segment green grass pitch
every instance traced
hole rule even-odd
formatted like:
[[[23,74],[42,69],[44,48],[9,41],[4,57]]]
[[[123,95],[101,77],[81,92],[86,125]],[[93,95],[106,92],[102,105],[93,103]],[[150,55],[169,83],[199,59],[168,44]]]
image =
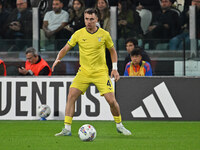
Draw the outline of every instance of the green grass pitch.
[[[200,150],[200,122],[179,122],[173,121],[169,122],[163,121],[123,121],[124,125],[134,134],[131,136],[124,136],[120,134],[116,131],[115,123],[111,121],[73,121],[72,130],[72,136],[66,137],[55,137],[54,134],[61,131],[64,126],[62,121],[0,121],[0,150]],[[89,123],[94,126],[97,131],[97,135],[96,139],[92,142],[83,142],[79,140],[78,134],[78,130],[81,125]]]

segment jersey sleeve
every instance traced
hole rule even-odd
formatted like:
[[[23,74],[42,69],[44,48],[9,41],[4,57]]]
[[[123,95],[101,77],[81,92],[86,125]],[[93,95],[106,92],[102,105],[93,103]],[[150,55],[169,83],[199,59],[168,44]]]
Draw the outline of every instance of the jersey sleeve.
[[[67,43],[69,46],[74,47],[77,43],[77,32],[75,32],[70,38]]]
[[[106,41],[105,42],[106,48],[110,49],[111,48],[115,45],[114,44],[110,35],[109,32],[107,32],[106,37]]]

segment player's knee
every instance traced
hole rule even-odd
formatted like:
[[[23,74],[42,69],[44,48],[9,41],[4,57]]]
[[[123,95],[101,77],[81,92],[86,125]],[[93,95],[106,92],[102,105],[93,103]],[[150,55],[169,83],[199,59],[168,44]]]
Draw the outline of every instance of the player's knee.
[[[76,101],[77,96],[73,94],[69,93],[68,96],[67,102],[68,100],[68,102],[71,101]]]
[[[115,105],[115,101],[111,100],[113,101],[108,101],[109,104],[112,109]]]

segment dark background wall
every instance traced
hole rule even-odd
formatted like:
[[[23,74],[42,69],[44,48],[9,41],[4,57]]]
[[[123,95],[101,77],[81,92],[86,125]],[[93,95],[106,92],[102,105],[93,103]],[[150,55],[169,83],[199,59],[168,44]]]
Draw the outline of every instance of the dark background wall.
[[[124,120],[200,120],[200,91],[199,93],[200,85],[200,78],[173,77],[122,77],[116,85],[116,97],[120,105],[122,116]],[[166,111],[159,98],[157,93],[156,93],[154,88],[164,82],[172,98],[182,117],[169,117],[166,112]],[[164,116],[163,118],[159,118],[151,117],[148,110],[145,106],[143,100],[151,94],[154,96]],[[141,106],[147,116],[146,118],[138,117],[133,117],[131,112]]]

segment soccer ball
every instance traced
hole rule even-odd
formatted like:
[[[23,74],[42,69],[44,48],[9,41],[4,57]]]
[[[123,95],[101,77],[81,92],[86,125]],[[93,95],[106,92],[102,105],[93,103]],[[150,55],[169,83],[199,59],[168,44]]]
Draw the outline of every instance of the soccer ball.
[[[51,111],[50,107],[47,105],[40,105],[38,108],[39,111],[38,112],[40,117],[42,118],[46,118],[50,115]]]
[[[78,133],[80,140],[85,141],[93,141],[96,137],[97,134],[95,129],[92,125],[88,124],[84,124],[86,125],[81,126],[79,129]]]

